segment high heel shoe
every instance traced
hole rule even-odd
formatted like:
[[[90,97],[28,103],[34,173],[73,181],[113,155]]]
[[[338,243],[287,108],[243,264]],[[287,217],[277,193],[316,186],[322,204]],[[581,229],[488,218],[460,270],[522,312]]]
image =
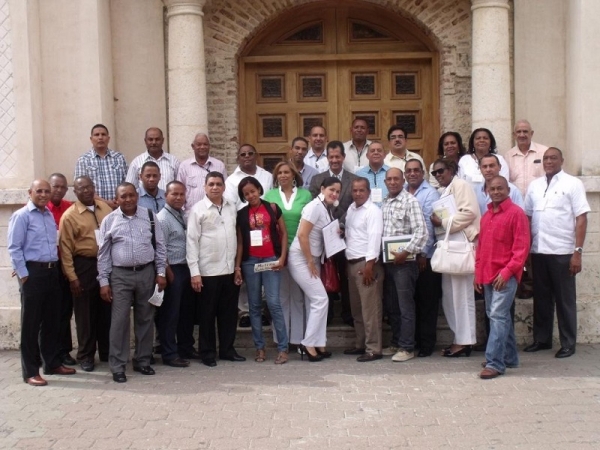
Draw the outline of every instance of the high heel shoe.
[[[305,353],[307,357],[309,362],[318,362],[323,360],[323,358],[315,349],[316,355],[312,355],[303,344],[300,346],[301,352],[301,360],[305,359],[304,358]]]
[[[317,347],[315,347],[315,349],[318,355],[319,355],[323,358],[329,358],[332,356],[332,352],[325,350],[321,350]]]
[[[451,352],[451,348],[445,349],[442,355],[442,356],[447,357],[459,357],[463,355],[467,357],[471,356],[472,349],[472,345],[467,345],[469,346],[464,346],[458,350]]]

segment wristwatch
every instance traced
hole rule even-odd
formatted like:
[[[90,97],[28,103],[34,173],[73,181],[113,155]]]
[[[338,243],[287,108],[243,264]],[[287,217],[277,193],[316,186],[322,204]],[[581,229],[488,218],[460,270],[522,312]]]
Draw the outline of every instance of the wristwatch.
[[[583,252],[583,247],[576,247],[575,250],[577,252],[580,254],[584,253]]]
[[[157,276],[165,278],[165,274],[163,273],[157,273]]]

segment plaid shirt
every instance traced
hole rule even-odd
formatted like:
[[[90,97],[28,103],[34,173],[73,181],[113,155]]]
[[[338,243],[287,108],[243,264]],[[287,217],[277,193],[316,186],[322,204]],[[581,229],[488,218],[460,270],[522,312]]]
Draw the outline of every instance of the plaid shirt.
[[[383,237],[406,235],[413,235],[412,239],[406,247],[406,251],[415,255],[421,253],[427,242],[428,237],[428,233],[422,210],[416,198],[404,189],[395,197],[386,197],[382,205],[383,219]]]
[[[120,153],[110,149],[107,150],[107,156],[101,157],[93,148],[78,158],[75,170],[75,178],[85,175],[89,176],[94,183],[97,195],[106,200],[111,200],[115,198],[115,192],[118,185],[125,181],[127,173],[127,164],[124,156]]]

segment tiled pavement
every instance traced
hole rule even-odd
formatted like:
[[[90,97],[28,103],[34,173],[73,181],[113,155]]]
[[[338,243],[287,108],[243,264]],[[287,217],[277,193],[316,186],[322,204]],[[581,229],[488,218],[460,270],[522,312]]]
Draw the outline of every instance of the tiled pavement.
[[[438,356],[393,364],[389,358],[371,363],[358,363],[336,350],[333,358],[320,363],[302,362],[297,354],[284,366],[273,365],[274,350],[270,350],[268,361],[261,364],[253,362],[251,349],[240,351],[250,359],[244,363],[221,362],[212,370],[197,363],[184,370],[156,365],[157,376],[143,376],[128,369],[129,382],[122,384],[113,383],[106,363],[100,363],[94,373],[79,372],[73,376],[47,376],[50,385],[40,388],[29,387],[20,380],[20,355],[13,351],[0,352],[0,448],[155,449],[273,449],[288,448],[325,449],[384,449],[404,447],[427,449],[447,448],[506,449],[600,449],[600,346],[580,345],[575,356],[557,361],[550,350],[532,354],[521,353],[521,368],[512,370],[498,379],[486,381],[477,378],[483,355],[475,352],[470,358],[449,359]]]

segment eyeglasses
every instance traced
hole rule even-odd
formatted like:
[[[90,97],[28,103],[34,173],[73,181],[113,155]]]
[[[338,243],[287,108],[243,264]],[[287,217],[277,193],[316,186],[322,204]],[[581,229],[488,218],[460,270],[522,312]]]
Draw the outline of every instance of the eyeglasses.
[[[448,170],[445,168],[441,168],[436,170],[431,171],[431,175],[435,177],[436,176],[443,174],[445,170]]]
[[[255,155],[255,152],[243,152],[238,155],[241,157],[251,157]]]

